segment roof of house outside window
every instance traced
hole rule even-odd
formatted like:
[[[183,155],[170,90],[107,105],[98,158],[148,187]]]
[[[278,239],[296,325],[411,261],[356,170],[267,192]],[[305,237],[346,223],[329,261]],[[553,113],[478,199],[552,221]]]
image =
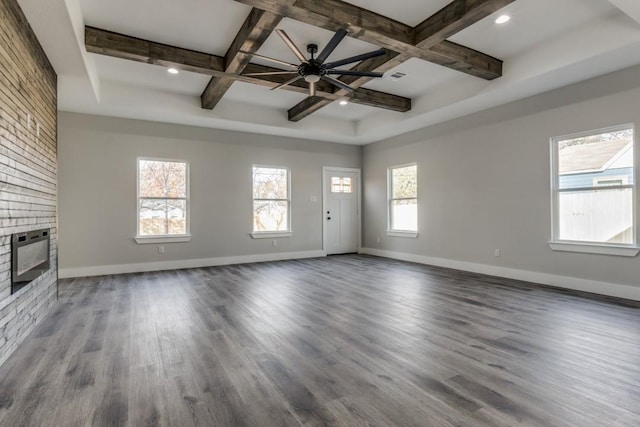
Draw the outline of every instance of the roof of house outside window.
[[[610,141],[599,141],[565,146],[560,149],[559,154],[559,174],[565,174],[598,171],[611,168],[633,167],[633,155],[624,156],[627,152],[632,153],[633,143],[626,138]]]

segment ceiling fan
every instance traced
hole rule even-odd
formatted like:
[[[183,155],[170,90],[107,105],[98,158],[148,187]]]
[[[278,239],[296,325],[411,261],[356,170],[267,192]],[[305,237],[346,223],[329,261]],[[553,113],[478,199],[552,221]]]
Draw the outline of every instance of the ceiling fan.
[[[296,74],[293,78],[271,89],[275,90],[291,84],[301,79],[309,83],[309,96],[316,96],[316,83],[322,80],[352,93],[355,89],[336,79],[329,76],[333,75],[344,75],[379,78],[384,74],[379,72],[346,70],[334,69],[337,67],[383,55],[387,52],[381,49],[331,62],[325,62],[338,45],[348,33],[345,29],[338,30],[317,57],[313,57],[318,51],[318,46],[314,44],[307,44],[307,51],[312,56],[307,59],[295,44],[283,30],[277,29],[277,33],[300,61],[298,65],[250,52],[241,52],[243,53],[291,68],[293,71],[284,71],[243,74],[247,76]]]

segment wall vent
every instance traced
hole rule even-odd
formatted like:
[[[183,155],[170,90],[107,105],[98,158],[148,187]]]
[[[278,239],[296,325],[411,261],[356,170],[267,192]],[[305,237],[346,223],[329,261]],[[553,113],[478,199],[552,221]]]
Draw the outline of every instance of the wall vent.
[[[389,76],[390,78],[394,80],[398,80],[406,76],[407,74],[403,72],[397,71],[395,72]]]

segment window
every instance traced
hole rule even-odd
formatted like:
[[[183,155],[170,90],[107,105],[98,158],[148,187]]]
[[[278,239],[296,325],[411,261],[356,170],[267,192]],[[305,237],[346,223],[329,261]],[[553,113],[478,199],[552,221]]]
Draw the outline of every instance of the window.
[[[189,199],[188,182],[188,163],[184,161],[151,159],[138,158],[138,231],[136,240],[140,243],[163,241],[157,237],[163,238],[167,241],[188,240],[189,229],[188,218]]]
[[[388,184],[389,204],[388,208],[389,226],[389,235],[396,236],[413,237],[417,237],[418,226],[417,219],[417,210],[418,206],[417,193],[417,164],[412,164],[397,167],[393,167],[388,170]]]
[[[561,137],[552,139],[552,193],[553,216],[552,248],[558,250],[569,250],[634,256],[638,250],[624,251],[636,246],[635,196],[634,129],[632,125],[624,125],[606,129]],[[603,249],[593,249],[598,246],[615,248],[610,251]]]
[[[253,166],[253,231],[252,235],[254,238],[267,237],[287,237],[291,235],[290,222],[290,185],[289,172],[288,168],[265,166]]]
[[[331,193],[352,193],[352,179],[349,177],[331,177]]]

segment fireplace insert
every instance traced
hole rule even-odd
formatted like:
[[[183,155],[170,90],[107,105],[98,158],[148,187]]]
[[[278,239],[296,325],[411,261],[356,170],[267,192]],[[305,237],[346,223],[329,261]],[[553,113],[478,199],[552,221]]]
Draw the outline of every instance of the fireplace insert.
[[[38,277],[50,268],[50,229],[38,230],[13,234],[12,239],[12,293],[14,293]]]

